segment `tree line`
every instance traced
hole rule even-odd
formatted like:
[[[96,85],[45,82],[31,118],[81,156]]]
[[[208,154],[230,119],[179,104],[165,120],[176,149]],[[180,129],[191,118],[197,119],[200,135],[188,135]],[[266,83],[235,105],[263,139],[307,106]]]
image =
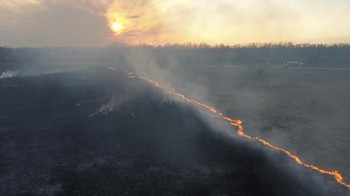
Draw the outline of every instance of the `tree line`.
[[[216,45],[185,43],[187,44],[166,44],[158,46],[142,45],[132,46],[128,45],[116,44],[103,48],[66,48],[62,47],[52,48],[18,48],[0,47],[0,63],[25,63],[48,62],[62,61],[71,62],[83,62],[90,61],[98,63],[111,63],[128,64],[130,59],[137,58],[141,55],[150,58],[156,63],[162,65],[167,65],[173,63],[184,65],[219,65],[223,64],[227,65],[258,66],[269,66],[282,65],[288,62],[302,62],[304,66],[329,67],[350,67],[350,45],[345,43],[328,45],[322,44],[312,44],[306,43],[302,44],[284,43],[255,43],[244,45],[235,45],[231,46],[222,44]]]

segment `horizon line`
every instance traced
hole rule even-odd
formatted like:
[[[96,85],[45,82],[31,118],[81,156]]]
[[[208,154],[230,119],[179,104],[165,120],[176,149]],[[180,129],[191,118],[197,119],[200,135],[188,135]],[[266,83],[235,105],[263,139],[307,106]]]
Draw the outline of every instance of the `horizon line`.
[[[72,48],[89,49],[98,48],[103,49],[101,48],[120,47],[151,47],[155,48],[170,47],[203,48],[248,48],[255,47],[253,48],[272,47],[298,47],[296,48],[303,47],[338,47],[336,46],[345,47],[350,47],[350,42],[339,42],[329,43],[321,42],[317,43],[305,42],[284,42],[251,42],[243,44],[228,44],[222,43],[214,44],[210,44],[206,42],[193,42],[175,43],[153,44],[142,43],[142,44],[115,43],[104,46],[12,46],[0,45],[0,48],[19,49],[25,49],[23,48],[32,49],[58,48]]]

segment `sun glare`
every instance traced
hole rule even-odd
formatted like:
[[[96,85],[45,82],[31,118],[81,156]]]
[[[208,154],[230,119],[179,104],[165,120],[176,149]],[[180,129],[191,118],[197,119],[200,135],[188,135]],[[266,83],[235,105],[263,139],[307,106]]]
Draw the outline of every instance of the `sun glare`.
[[[112,31],[114,31],[116,33],[120,31],[120,29],[121,31],[123,27],[122,26],[122,25],[116,22],[114,22],[111,26]]]

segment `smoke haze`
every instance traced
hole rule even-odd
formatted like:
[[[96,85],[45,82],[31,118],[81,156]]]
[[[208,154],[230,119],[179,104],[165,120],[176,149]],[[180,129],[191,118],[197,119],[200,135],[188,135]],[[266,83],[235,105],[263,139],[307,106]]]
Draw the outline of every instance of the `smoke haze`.
[[[32,194],[37,195],[54,195],[138,194],[251,195],[348,195],[350,184],[349,150],[350,85],[350,45],[345,43],[350,41],[349,0],[334,1],[270,0],[219,0],[215,1],[165,0],[22,0],[5,0],[0,2],[0,109],[0,195]]]
[[[112,43],[145,44],[153,44],[198,42],[206,42],[212,44],[224,43],[229,44],[241,44],[257,42],[307,42],[320,43],[349,42],[349,36],[350,26],[345,21],[349,16],[348,11],[350,4],[344,0],[335,1],[311,1],[291,0],[281,2],[275,0],[263,1],[251,0],[247,1],[231,0],[207,1],[209,0],[193,1],[183,0],[179,1],[139,0],[130,2],[125,0],[105,1],[68,1],[64,0],[56,1],[29,0],[21,1],[5,0],[0,3],[0,25],[3,29],[0,33],[0,41],[4,44],[10,46],[29,46],[33,47],[54,46],[105,46]],[[119,30],[112,32],[112,26],[116,23],[121,26]]]

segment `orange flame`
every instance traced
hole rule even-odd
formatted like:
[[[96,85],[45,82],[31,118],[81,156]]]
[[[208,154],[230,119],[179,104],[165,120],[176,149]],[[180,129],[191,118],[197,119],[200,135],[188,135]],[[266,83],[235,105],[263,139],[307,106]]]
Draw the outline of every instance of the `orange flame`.
[[[278,147],[265,140],[258,137],[254,137],[249,135],[244,132],[244,128],[241,120],[237,120],[227,117],[218,111],[213,107],[207,105],[198,101],[191,99],[182,94],[178,93],[175,89],[164,86],[157,82],[146,77],[138,76],[134,73],[125,71],[129,78],[136,78],[141,79],[159,88],[172,95],[190,103],[192,103],[205,109],[224,120],[228,121],[231,125],[237,129],[237,135],[244,138],[255,141],[259,142],[267,147],[271,148],[278,151],[282,152],[288,156],[293,160],[300,165],[318,172],[324,174],[331,176],[341,185],[345,186],[346,188],[350,189],[350,184],[345,183],[341,174],[337,171],[328,171],[312,165],[304,163],[298,156],[285,149]]]

